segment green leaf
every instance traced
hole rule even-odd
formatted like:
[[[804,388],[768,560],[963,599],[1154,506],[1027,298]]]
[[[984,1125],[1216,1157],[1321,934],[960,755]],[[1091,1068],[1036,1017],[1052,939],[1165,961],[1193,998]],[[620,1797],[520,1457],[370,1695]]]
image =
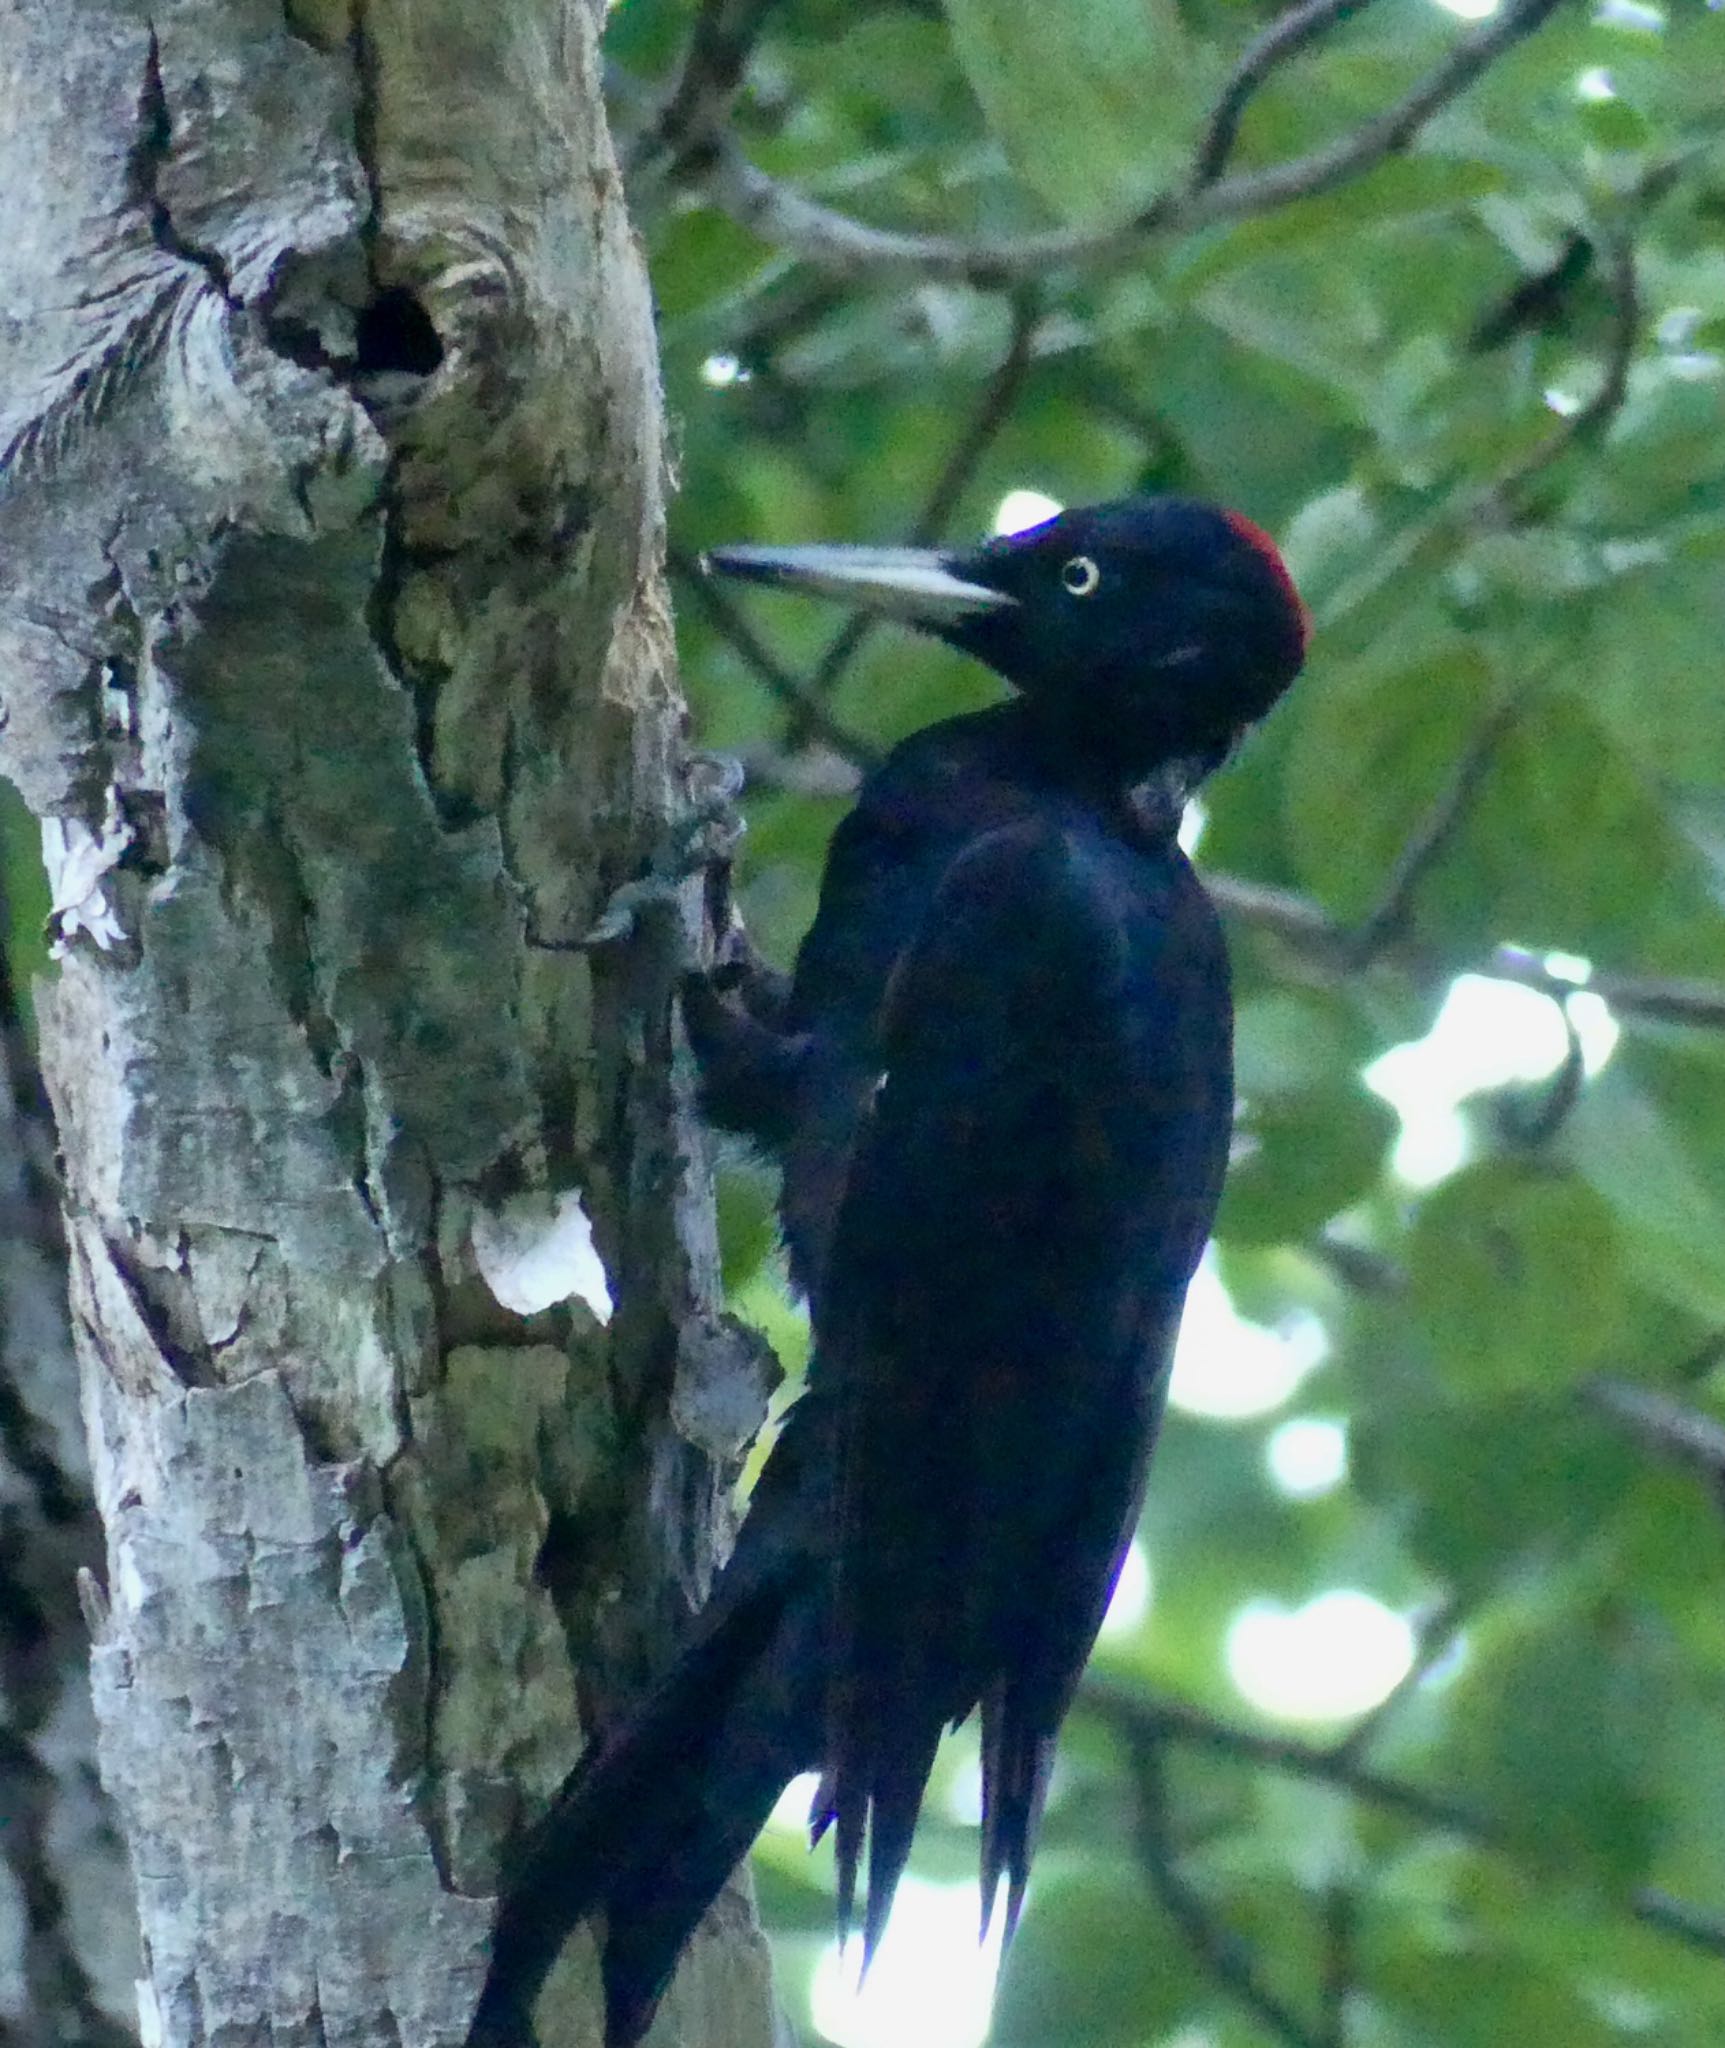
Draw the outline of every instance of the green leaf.
[[[1235,1027],[1234,1062],[1237,1091],[1247,1101],[1285,1098],[1327,1087],[1354,1074],[1371,1055],[1371,1041],[1354,1010],[1338,996],[1310,990],[1283,988],[1239,1003]]]
[[[1614,1216],[1608,1204],[1580,1177],[1538,1163],[1493,1159],[1462,1170],[1423,1199],[1410,1236],[1407,1257],[1413,1304],[1449,1385],[1463,1393],[1552,1386],[1577,1381],[1613,1357],[1624,1331],[1624,1279]]]
[[[1179,2023],[1199,1988],[1189,1957],[1175,1932],[1160,1921],[1136,1868],[1125,1864],[1081,1864],[1049,1858],[1036,1870],[1022,1926],[1003,1970],[988,2044],[995,2048],[1140,2048]]]
[[[1375,1187],[1397,1128],[1395,1114],[1353,1075],[1294,1093],[1246,1101],[1241,1114],[1245,1148],[1231,1170],[1217,1223],[1217,1236],[1239,1244],[1268,1244],[1302,1240]]]
[[[771,259],[758,240],[727,217],[712,210],[690,211],[671,217],[658,231],[658,253],[665,259],[657,270],[656,306],[666,331],[667,352],[692,340],[698,362],[721,346],[722,330],[714,333],[712,316],[718,308],[725,327],[732,326],[739,301],[762,289]]]
[[[1673,1301],[1714,1322],[1725,1320],[1725,1160],[1719,1157],[1717,1096],[1707,1105],[1703,1090],[1725,1083],[1718,1058],[1711,1047],[1662,1054],[1650,1045],[1630,1044],[1588,1085],[1569,1121],[1566,1143],[1570,1158],[1610,1207],[1642,1279]],[[1705,1126],[1693,1120],[1697,1109],[1709,1118]]]
[[[1360,417],[1352,396],[1326,373],[1314,374],[1308,362],[1291,360],[1288,351],[1260,348],[1257,336],[1241,336],[1196,311],[1155,336],[1155,414],[1179,440],[1191,463],[1186,485],[1247,511],[1258,523],[1272,530],[1316,492],[1334,483],[1339,449],[1349,448]]]
[[[1224,1196],[1216,1234],[1233,1245],[1266,1245],[1303,1239],[1376,1186],[1397,1123],[1392,1111],[1360,1081],[1360,1067],[1370,1058],[1371,1042],[1352,1009],[1338,998],[1284,990],[1241,1002],[1237,1016],[1235,1050],[1236,1085],[1241,1107],[1241,1139]]]
[[[1392,2030],[1378,2037],[1387,2044],[1416,2041],[1452,2048],[1504,2048],[1508,2042],[1562,2044],[1564,2048],[1612,2048],[1636,2037],[1619,2033],[1572,1975],[1532,1969],[1513,1948],[1493,1942],[1459,1941],[1451,1930],[1444,1939],[1418,1940],[1404,1923],[1397,1926],[1394,1938],[1372,1943],[1365,1972],[1374,1998],[1390,2020]]]
[[[1725,550],[1715,536],[1710,545],[1691,547],[1607,586],[1589,608],[1586,621],[1587,660],[1567,669],[1568,686],[1587,700],[1612,739],[1649,774],[1689,787],[1725,788],[1725,721],[1719,717],[1718,661],[1725,638]]]
[[[1701,491],[1717,488],[1725,453],[1725,412],[1715,377],[1685,378],[1662,365],[1635,382],[1606,439],[1607,459],[1594,463],[1577,485],[1571,516],[1606,529],[1644,530],[1680,518],[1697,505]],[[1598,363],[1575,367],[1562,381],[1580,397],[1591,394],[1602,372]]]
[[[1326,259],[1339,233],[1376,236],[1391,221],[1396,225],[1387,232],[1405,240],[1409,222],[1428,215],[1451,213],[1504,187],[1503,172],[1490,164],[1398,155],[1383,160],[1366,175],[1329,192],[1254,216],[1194,238],[1171,262],[1171,286],[1186,298],[1243,269],[1290,251]],[[1373,263],[1361,279],[1377,287],[1389,282],[1385,263]]]
[[[1361,1404],[1350,1428],[1350,1470],[1365,1496],[1406,1519],[1413,1553],[1436,1574],[1465,1588],[1487,1586],[1518,1553],[1529,1547],[1561,1548],[1589,1536],[1623,1493],[1635,1473],[1630,1451],[1589,1416],[1532,1395],[1468,1408],[1439,1401]]]
[[[1457,1685],[1447,1745],[1451,1766],[1498,1833],[1540,1868],[1620,1884],[1644,1876],[1663,1830],[1646,1767],[1665,1740],[1676,1699],[1670,1641],[1659,1628],[1616,1599],[1573,1600],[1557,1582],[1501,1604],[1470,1630],[1470,1656]]]
[[[779,1935],[798,1933],[825,1941],[833,1936],[834,1910],[829,1859],[812,1857],[801,1838],[789,1837],[775,1829],[761,1836],[751,1860],[759,1910]]]
[[[1506,940],[1538,949],[1566,950],[1619,965],[1685,963],[1700,949],[1725,949],[1725,927],[1700,859],[1679,832],[1662,797],[1603,730],[1592,707],[1564,687],[1521,691],[1515,720],[1491,744],[1484,770],[1418,882],[1413,907],[1422,931],[1475,953]],[[1290,837],[1305,879],[1343,920],[1360,916],[1377,901],[1386,874],[1436,814],[1499,696],[1479,648],[1434,625],[1429,649],[1417,659],[1399,658],[1400,646],[1300,684],[1287,707],[1293,731],[1284,788]],[[1536,658],[1517,627],[1493,619],[1502,660]]]
[[[1281,543],[1284,559],[1308,607],[1317,614],[1335,589],[1360,566],[1382,539],[1382,523],[1365,491],[1356,483],[1328,490],[1308,502],[1289,524]]]
[[[1649,139],[1649,124],[1635,108],[1619,98],[1611,97],[1585,102],[1577,115],[1585,136],[1596,148],[1612,153],[1638,151],[1646,147]]]
[[[777,1226],[773,1177],[754,1161],[728,1160],[722,1162],[716,1178],[717,1220],[725,1289],[734,1294],[756,1274],[777,1241]]]
[[[1290,840],[1301,875],[1339,918],[1362,917],[1373,905],[1412,828],[1437,800],[1490,701],[1490,678],[1479,652],[1434,625],[1433,638],[1419,657],[1359,662],[1308,677],[1297,687],[1286,710],[1291,737],[1283,791]]]
[[[26,1017],[31,1014],[31,980],[50,968],[46,934],[51,901],[41,850],[41,829],[11,784],[0,777],[0,906],[9,929],[0,924],[0,946],[4,947],[11,985],[17,992]]]
[[[1191,44],[1174,0],[1090,0],[1081,8],[1045,4],[1047,0],[946,0],[954,48],[996,138],[1019,175],[1065,219],[1090,223],[1126,217],[1184,166],[1205,101],[1204,84],[1211,66]]]

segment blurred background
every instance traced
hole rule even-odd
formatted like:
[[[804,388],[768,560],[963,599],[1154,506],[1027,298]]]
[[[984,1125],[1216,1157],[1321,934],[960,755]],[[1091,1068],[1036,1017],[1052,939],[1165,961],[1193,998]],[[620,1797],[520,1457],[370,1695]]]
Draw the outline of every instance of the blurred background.
[[[792,1788],[756,1862],[798,2036],[866,2048],[1384,2048],[1716,2042],[1725,2026],[1725,596],[1725,16],[1690,0],[1524,8],[1516,31],[1483,0],[1300,8],[1312,36],[1244,102],[1223,177],[1309,159],[1379,119],[1494,24],[1505,45],[1416,132],[1328,190],[1217,221],[1130,222],[1216,168],[1215,109],[1274,10],[1227,0],[789,0],[757,7],[619,0],[609,27],[614,93],[655,283],[681,490],[672,513],[679,632],[696,739],[748,764],[742,903],[756,940],[786,963],[811,914],[825,843],[860,769],[906,730],[993,696],[993,680],[936,645],[690,575],[698,550],[723,541],[963,539],[1135,489],[1194,492],[1245,510],[1281,542],[1317,622],[1307,675],[1187,818],[1186,837],[1227,911],[1239,998],[1240,1143],[1215,1247],[1194,1291],[1145,1522],[1066,1740],[1025,1921],[1003,1977],[976,1940],[976,1768],[967,1733],[951,1741],[892,1928],[863,1995],[831,1946],[830,1867],[802,1845],[808,1788]],[[729,1286],[794,1372],[807,1339],[775,1246],[771,1175],[730,1154],[721,1185]],[[854,223],[996,247],[1051,230],[1080,250],[991,274],[943,242],[889,264],[780,231],[803,200]]]
[[[1185,834],[1228,917],[1239,1001],[1240,1142],[1215,1244],[1194,1289],[1146,1518],[1066,1737],[1023,1927],[1007,1965],[976,1939],[977,1772],[968,1732],[949,1742],[891,1930],[864,1991],[832,1944],[830,1858],[804,1851],[806,1787],[787,1796],[755,1859],[795,2037],[854,2048],[1556,2048],[1715,2043],[1725,2029],[1725,226],[1725,14],[1694,0],[1309,0],[1289,17],[1243,0],[615,0],[608,31],[613,105],[655,285],[680,491],[671,516],[679,634],[696,741],[747,764],[742,903],[756,941],[787,963],[811,914],[826,840],[863,768],[903,732],[994,695],[992,679],[941,648],[693,575],[697,552],[720,541],[965,539],[1131,490],[1189,491],[1242,509],[1280,541],[1316,620],[1308,673],[1188,815]],[[734,1151],[720,1186],[728,1287],[796,1376],[807,1342],[775,1241],[772,1176]],[[14,987],[27,980],[45,908],[35,833],[0,789]]]

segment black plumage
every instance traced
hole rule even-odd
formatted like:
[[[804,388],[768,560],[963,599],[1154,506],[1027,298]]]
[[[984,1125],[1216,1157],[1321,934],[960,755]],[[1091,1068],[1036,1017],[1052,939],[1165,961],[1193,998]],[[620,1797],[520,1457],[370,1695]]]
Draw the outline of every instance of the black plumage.
[[[811,1301],[812,1368],[757,1487],[737,1547],[677,1664],[641,1710],[583,1761],[534,1838],[506,1902],[477,2040],[520,2040],[535,1986],[574,1919],[603,1910],[608,2048],[629,2048],[645,2030],[682,1947],[791,1776],[820,1772],[813,1825],[836,1836],[842,1926],[863,1876],[865,1945],[879,1940],[942,1730],[981,1708],[984,1914],[1006,1882],[1008,1928],[1019,1910],[1056,1734],[1101,1620],[1140,1505],[1182,1306],[1222,1188],[1232,1110],[1229,975],[1216,915],[1173,835],[1183,797],[1287,687],[1304,659],[1306,617],[1272,544],[1246,521],[1193,501],[1150,498],[1075,511],[962,555],[830,548],[726,550],[711,558],[718,572],[826,592],[907,618],[989,663],[1019,695],[911,736],[869,779],[831,845],[818,912],[788,988],[690,986],[686,1010],[714,1120],[752,1134],[783,1162],[782,1216],[794,1277]]]

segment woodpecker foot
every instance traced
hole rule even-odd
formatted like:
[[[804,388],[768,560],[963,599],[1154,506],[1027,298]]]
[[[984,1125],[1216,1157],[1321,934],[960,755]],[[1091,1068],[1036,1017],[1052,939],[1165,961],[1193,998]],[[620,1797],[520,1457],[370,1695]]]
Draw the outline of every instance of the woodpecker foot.
[[[746,828],[735,802],[743,783],[742,765],[733,758],[709,752],[689,755],[683,772],[688,805],[671,825],[642,875],[615,890],[600,916],[579,942],[584,949],[616,944],[632,939],[644,919],[656,916],[683,918],[685,883],[696,874],[705,876],[709,927],[724,935],[735,917],[730,907],[730,871],[736,848]]]
[[[755,944],[735,905],[726,897],[727,922],[714,924],[716,933],[710,966],[693,970],[685,979],[685,994],[693,988],[737,1006],[760,1023],[776,1027],[789,999],[790,977],[768,961]]]

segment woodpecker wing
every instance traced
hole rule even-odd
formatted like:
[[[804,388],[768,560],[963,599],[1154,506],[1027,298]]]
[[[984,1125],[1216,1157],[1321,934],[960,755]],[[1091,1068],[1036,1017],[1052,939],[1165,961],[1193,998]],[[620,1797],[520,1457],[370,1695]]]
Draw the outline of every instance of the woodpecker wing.
[[[1230,1010],[1225,959],[1212,909],[1177,848],[1134,849],[1080,807],[1052,802],[1031,819],[980,835],[951,865],[886,991],[879,1036],[885,1072],[857,1135],[816,1314],[814,1383],[839,1409],[834,1638],[821,1818],[836,1825],[843,1916],[868,1843],[867,1946],[879,1940],[942,1727],[984,1704],[984,1901],[1006,1873],[1016,1914],[1053,1739],[1100,1621],[1136,1513],[1184,1293],[1209,1229],[1225,1163],[1231,1106]]]

